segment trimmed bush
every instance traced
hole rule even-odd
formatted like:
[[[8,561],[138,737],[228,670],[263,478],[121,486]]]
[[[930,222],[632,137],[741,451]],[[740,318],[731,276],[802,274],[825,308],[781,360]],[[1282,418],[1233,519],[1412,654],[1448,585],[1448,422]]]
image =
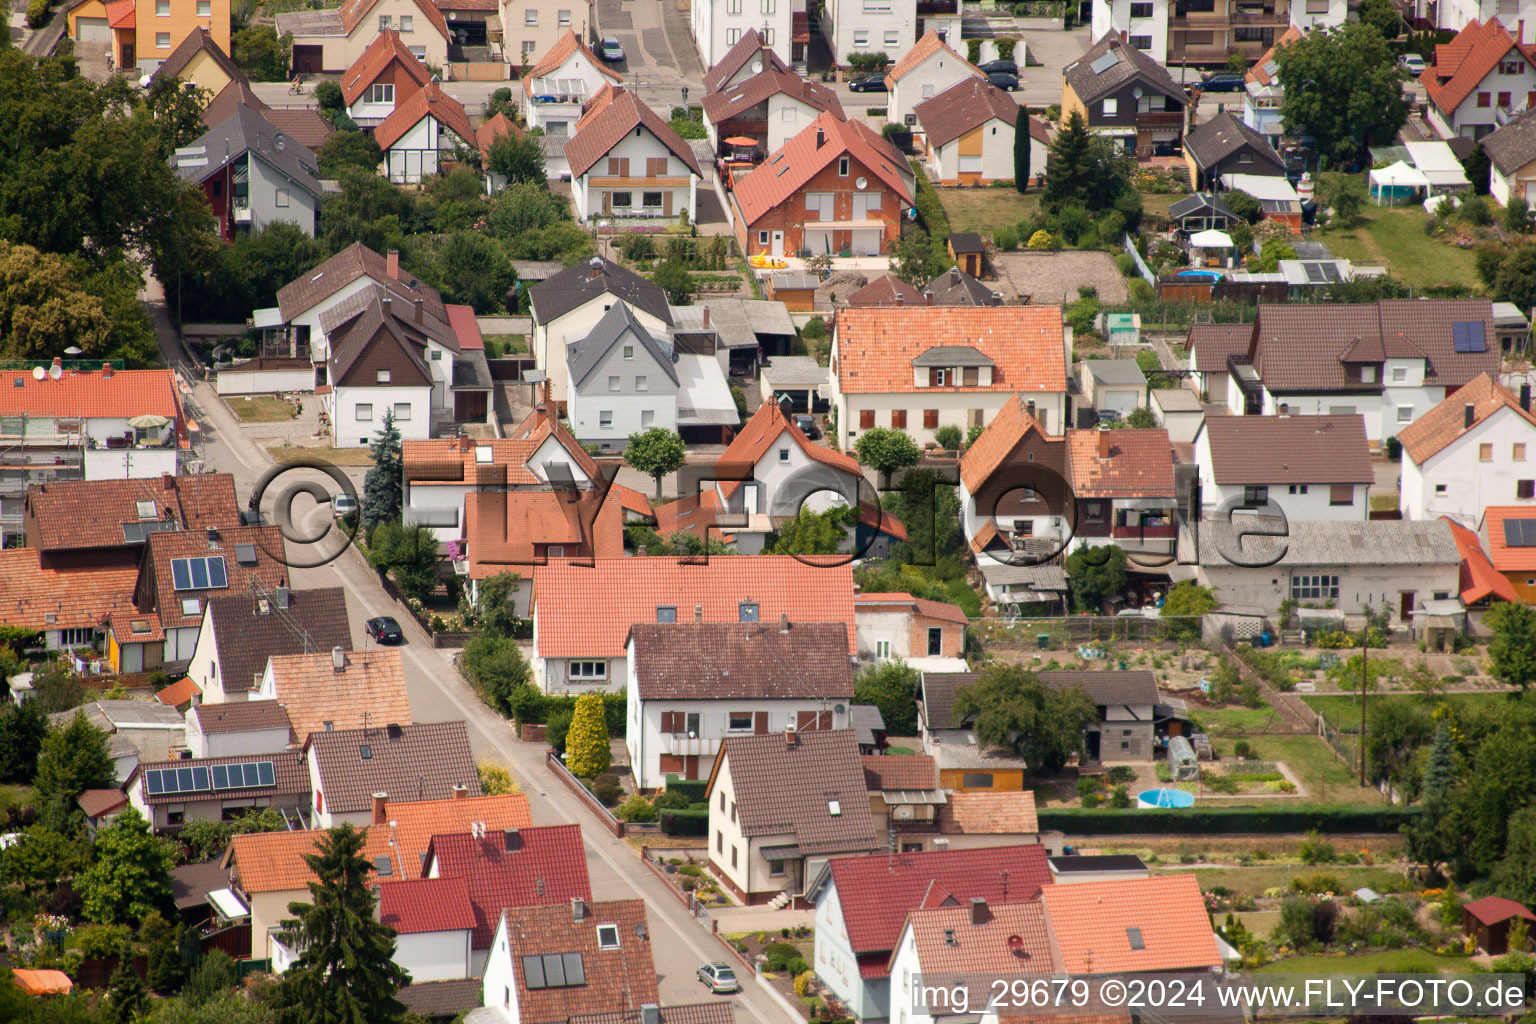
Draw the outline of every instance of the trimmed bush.
[[[49,19],[51,7],[49,0],[30,0],[26,10],[26,20],[29,27],[35,29],[41,28]]]
[[[678,809],[670,809],[660,812],[659,819],[663,834],[678,836],[704,836],[708,834],[708,824],[709,812],[707,807],[701,806]]]
[[[1038,812],[1041,830],[1054,829],[1074,836],[1185,834],[1206,835],[1235,834],[1277,834],[1305,832],[1386,834],[1399,832],[1400,827],[1415,822],[1421,811],[1418,807],[1293,806],[1270,808],[1232,807],[1205,807],[1165,809],[1153,814],[1138,810],[1054,808]]]
[[[666,790],[670,793],[677,793],[687,797],[690,804],[697,803],[702,803],[705,799],[708,784],[707,780],[686,780],[676,775],[669,774],[666,779]]]
[[[765,962],[768,969],[775,972],[784,971],[791,962],[801,958],[800,950],[795,945],[785,942],[776,942],[766,946],[763,951],[766,958]],[[801,973],[799,970],[790,973]]]

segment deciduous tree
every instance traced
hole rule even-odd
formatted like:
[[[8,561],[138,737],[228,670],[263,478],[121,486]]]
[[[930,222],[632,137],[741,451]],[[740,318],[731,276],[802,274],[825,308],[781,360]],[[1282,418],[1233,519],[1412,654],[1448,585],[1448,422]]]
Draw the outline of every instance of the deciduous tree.
[[[904,662],[896,661],[866,668],[855,677],[854,703],[873,706],[879,708],[888,736],[913,736],[917,734],[916,706],[916,694],[919,677],[918,671]]]
[[[1524,691],[1536,680],[1536,611],[1525,603],[1496,603],[1485,615],[1484,622],[1494,633],[1488,647],[1490,672],[1493,676],[1506,684]]]
[[[847,506],[829,509],[818,513],[802,505],[794,518],[783,523],[779,530],[779,538],[773,546],[772,553],[783,555],[831,555],[850,550],[848,527],[857,522],[859,515],[857,508]]]
[[[85,915],[98,923],[138,923],[151,913],[170,904],[171,890],[169,873],[172,859],[166,843],[154,835],[144,817],[134,807],[129,807],[98,833],[96,841],[96,861],[81,877]]]
[[[526,135],[504,134],[491,144],[488,154],[487,169],[506,178],[510,184],[532,183],[547,189],[543,148],[536,137]]]
[[[375,175],[383,158],[381,149],[371,136],[358,131],[338,131],[325,140],[317,154],[317,160],[321,174],[328,178],[338,178],[343,169],[351,169]]]
[[[899,429],[876,427],[861,432],[854,445],[855,451],[860,462],[870,467],[888,480],[891,474],[900,469],[915,465],[922,457],[921,450],[909,435]]]
[[[954,697],[955,715],[963,720],[973,719],[978,742],[1009,748],[1024,758],[1031,770],[1048,774],[1059,773],[1070,755],[1083,749],[1083,729],[1096,718],[1097,709],[1081,689],[1055,690],[1044,686],[1033,673],[1016,664],[988,667],[974,683],[959,690]]]
[[[280,82],[288,80],[291,66],[293,39],[291,33],[279,37],[274,27],[269,25],[253,24],[236,32],[232,40],[232,59],[253,81]]]
[[[686,448],[681,438],[674,432],[658,426],[630,435],[624,455],[625,462],[633,468],[652,477],[656,485],[656,494],[659,499],[662,493],[662,481],[665,476],[681,468],[686,456]]]
[[[1124,592],[1126,585],[1125,552],[1116,545],[1080,548],[1067,556],[1066,567],[1070,582],[1073,605],[1080,611],[1098,611],[1104,599]]]
[[[566,736],[566,767],[579,778],[590,779],[607,770],[611,764],[610,739],[605,717],[602,697],[588,693],[577,699],[570,727]]]
[[[1314,135],[1320,151],[1340,163],[1358,158],[1371,143],[1392,138],[1405,122],[1411,105],[1402,88],[1408,74],[1398,66],[1381,33],[1371,25],[1357,22],[1335,29],[1310,32],[1274,53],[1280,78],[1286,85],[1281,109],[1287,133]]]

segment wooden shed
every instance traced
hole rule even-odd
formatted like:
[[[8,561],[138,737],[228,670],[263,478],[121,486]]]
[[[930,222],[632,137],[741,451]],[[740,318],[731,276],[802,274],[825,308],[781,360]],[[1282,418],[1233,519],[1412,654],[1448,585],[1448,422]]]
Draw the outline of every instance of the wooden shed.
[[[1498,956],[1508,952],[1509,944],[1508,934],[1511,923],[1515,918],[1523,918],[1532,932],[1536,934],[1536,914],[1518,902],[1503,897],[1489,896],[1463,905],[1463,932],[1474,938],[1478,947],[1490,955]]]
[[[972,232],[964,232],[948,235],[947,246],[950,256],[955,259],[960,271],[978,279],[982,278],[985,259],[985,249],[980,234]]]
[[[790,312],[812,312],[815,307],[815,293],[818,283],[817,277],[811,274],[784,272],[768,274],[766,294],[768,300],[782,302]]]

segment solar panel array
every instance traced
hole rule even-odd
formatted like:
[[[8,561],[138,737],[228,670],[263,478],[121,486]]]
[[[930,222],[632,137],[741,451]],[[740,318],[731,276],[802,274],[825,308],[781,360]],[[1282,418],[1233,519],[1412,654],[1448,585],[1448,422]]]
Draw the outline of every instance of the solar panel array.
[[[582,986],[586,983],[582,953],[555,953],[522,957],[525,985],[529,990]]]
[[[1119,54],[1115,51],[1111,50],[1092,61],[1090,65],[1091,69],[1095,75],[1101,74],[1105,71],[1114,66],[1119,62]]]
[[[1503,524],[1504,528],[1505,544],[1509,547],[1536,547],[1536,519],[1506,519]]]
[[[174,590],[178,591],[191,590],[220,589],[228,587],[226,562],[223,556],[171,559]]]
[[[238,789],[270,787],[275,784],[275,773],[273,761],[263,761],[243,764],[217,765],[192,765],[173,768],[147,770],[145,774],[147,791],[150,796]]]
[[[177,528],[177,523],[172,520],[153,520],[149,521],[124,523],[123,528],[125,543],[139,543],[144,541],[150,533],[169,531]]]
[[[1342,280],[1336,263],[1306,262],[1301,265],[1310,283],[1336,283]]]
[[[1469,321],[1467,322],[1454,322],[1452,326],[1454,351],[1458,353],[1477,353],[1487,351],[1486,339],[1484,333],[1484,324],[1480,321]]]

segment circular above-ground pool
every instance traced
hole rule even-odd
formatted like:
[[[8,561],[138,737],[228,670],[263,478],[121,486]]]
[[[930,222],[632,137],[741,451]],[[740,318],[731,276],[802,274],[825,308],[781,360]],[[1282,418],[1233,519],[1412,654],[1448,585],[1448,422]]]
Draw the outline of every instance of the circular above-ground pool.
[[[1193,806],[1194,800],[1193,794],[1180,790],[1169,788],[1158,788],[1140,792],[1137,797],[1139,807],[1143,809],[1184,808]]]
[[[1178,278],[1190,279],[1219,280],[1224,276],[1221,273],[1207,270],[1184,270],[1177,273]]]

